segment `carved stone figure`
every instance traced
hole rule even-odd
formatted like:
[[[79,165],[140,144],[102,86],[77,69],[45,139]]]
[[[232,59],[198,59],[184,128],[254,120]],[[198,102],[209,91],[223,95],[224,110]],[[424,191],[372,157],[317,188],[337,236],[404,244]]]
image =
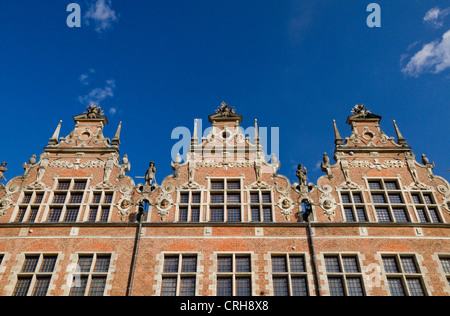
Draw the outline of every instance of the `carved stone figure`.
[[[178,153],[175,159],[175,163],[173,162],[171,162],[172,171],[173,170],[175,171],[174,176],[175,179],[178,179],[179,177],[179,169],[182,159],[179,153]]]
[[[223,101],[219,107],[218,106],[217,113],[221,113],[221,116],[230,116],[230,114],[235,112],[234,108],[229,105],[228,103],[224,102]]]
[[[307,186],[307,180],[308,182],[307,175],[307,171],[306,167],[305,167],[301,164],[298,165],[298,170],[296,171],[296,175],[299,180],[300,187],[304,187]]]
[[[419,184],[420,182],[416,168],[415,163],[415,159],[414,154],[410,153],[407,153],[406,155],[407,165],[413,178],[415,184]]]
[[[327,173],[328,177],[330,180],[333,179],[332,171],[331,170],[330,159],[325,151],[323,158],[323,161],[321,165],[321,169],[322,171]]]
[[[189,175],[189,184],[191,184],[195,182],[194,180],[195,174],[195,167],[196,169],[195,161],[190,161],[189,164],[188,177]]]
[[[23,167],[25,171],[23,177],[23,179],[26,179],[28,177],[30,169],[35,165],[37,161],[36,159],[36,155],[32,155],[32,156],[29,160],[27,164],[26,161],[23,165]]]
[[[104,173],[103,183],[108,183],[110,179],[111,174],[114,167],[114,156],[112,153],[111,155],[108,159],[105,166]]]
[[[273,153],[271,159],[272,170],[272,174],[274,177],[277,176],[277,173],[280,168],[280,164],[281,165],[276,156],[275,153]]]
[[[262,160],[260,159],[260,155],[259,151],[256,155],[255,164],[255,168],[256,178],[258,183],[262,183]]]
[[[5,179],[6,182],[6,178],[4,178],[4,174],[7,170],[6,165],[8,164],[5,162],[3,162],[0,167],[0,182],[3,179]]]
[[[340,160],[341,166],[345,180],[345,181],[347,184],[352,182],[350,177],[349,170],[349,164],[347,160],[346,159],[342,159]]]
[[[425,154],[422,154],[422,162],[428,170],[429,174],[429,178],[432,180],[436,179],[435,178],[433,172],[434,167],[435,169],[435,163],[430,163],[429,159],[427,158]]]
[[[127,154],[125,154],[122,160],[121,165],[120,173],[118,178],[121,179],[123,179],[125,176],[126,172],[129,172],[131,169],[131,165],[128,158]]]
[[[154,162],[150,162],[149,167],[145,175],[145,178],[146,186],[151,186],[155,178],[156,171],[157,169]]]
[[[49,164],[49,153],[45,153],[45,152],[40,155],[40,163],[38,169],[36,183],[41,182],[41,181],[46,170]]]

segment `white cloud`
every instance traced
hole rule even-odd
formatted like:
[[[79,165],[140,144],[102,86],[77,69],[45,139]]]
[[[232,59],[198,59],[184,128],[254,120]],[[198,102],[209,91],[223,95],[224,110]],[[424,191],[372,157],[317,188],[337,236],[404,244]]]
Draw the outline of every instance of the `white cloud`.
[[[86,13],[84,17],[87,24],[90,25],[91,21],[95,26],[96,32],[101,33],[112,28],[113,23],[118,21],[118,16],[112,8],[112,0],[97,0],[94,2],[90,2],[89,9]]]
[[[428,23],[438,28],[443,27],[444,23],[443,22],[444,18],[450,14],[450,8],[443,9],[443,10],[439,9],[439,7],[435,7],[435,8],[430,9],[426,14],[424,18],[424,22]]]
[[[117,108],[113,107],[111,107],[109,111],[109,114],[113,115],[117,113]]]
[[[436,40],[430,43],[424,45],[422,49],[413,56],[408,63],[402,70],[402,72],[410,76],[417,77],[422,74],[428,72],[436,74],[450,68],[450,29],[442,36],[442,40]]]
[[[108,98],[113,98],[114,96],[114,90],[116,87],[115,80],[111,79],[106,81],[106,84],[104,88],[96,88],[89,92],[87,95],[79,97],[79,101],[84,105],[89,105],[93,104],[98,105],[103,101]]]

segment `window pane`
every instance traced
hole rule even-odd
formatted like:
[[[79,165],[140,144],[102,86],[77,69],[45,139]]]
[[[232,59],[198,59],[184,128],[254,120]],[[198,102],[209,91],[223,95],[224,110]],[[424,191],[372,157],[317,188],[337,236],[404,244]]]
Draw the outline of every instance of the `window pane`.
[[[95,208],[91,208],[89,215],[88,221],[91,222],[95,222],[97,217],[97,214],[98,210],[96,206]]]
[[[86,181],[76,181],[74,185],[74,190],[85,190],[86,186]]]
[[[192,203],[197,204],[199,204],[201,200],[201,198],[200,194],[192,194]]]
[[[58,190],[68,190],[70,186],[70,181],[62,181],[60,182],[59,182],[58,186]]]
[[[25,218],[26,210],[28,209],[24,208],[20,208],[16,219],[16,222],[20,223],[23,222],[24,216]]]
[[[259,208],[251,208],[252,220],[254,222],[260,222],[261,218],[260,220],[260,213]]]
[[[444,271],[446,275],[447,274],[450,274],[450,258],[440,258],[441,263]]]
[[[177,277],[164,277],[162,280],[162,289],[161,296],[176,296]]]
[[[342,280],[341,278],[329,277],[328,280],[330,292],[330,296],[344,296],[344,292]]]
[[[325,257],[325,259],[326,269],[328,273],[333,273],[333,272],[337,273],[341,272],[341,269],[340,269],[338,257]]]
[[[247,257],[236,257],[236,272],[251,272],[250,257],[246,256]]]
[[[251,279],[248,277],[244,277],[246,278],[239,277],[241,278],[236,278],[236,296],[251,296]]]
[[[422,208],[418,208],[417,211],[420,221],[423,223],[429,222],[429,220],[428,220],[424,209]]]
[[[343,194],[341,194],[343,204],[344,203],[351,203],[350,195],[347,193]]]
[[[232,278],[225,278],[221,277],[217,279],[218,284],[217,293],[218,296],[232,296]]]
[[[386,190],[397,190],[399,189],[396,181],[385,181],[385,186]]]
[[[403,202],[400,194],[389,194],[389,199],[390,203],[395,204],[402,204]]]
[[[404,223],[409,222],[409,220],[406,213],[405,209],[401,208],[394,208],[393,211],[394,217],[397,223],[398,222]]]
[[[97,193],[95,194],[94,194],[92,203],[95,204],[99,204],[101,201],[101,193]]]
[[[396,259],[393,257],[385,257],[382,259],[384,267],[386,273],[398,273],[401,271],[399,271]]]
[[[306,277],[292,277],[292,284],[293,296],[308,296],[307,284]]]
[[[294,272],[306,272],[305,268],[304,259],[303,257],[299,256],[291,256],[290,259],[290,265],[291,273]]]
[[[359,268],[356,257],[343,257],[342,259],[344,267],[345,272],[348,273],[360,273]]]
[[[421,204],[421,202],[419,194],[412,194],[412,197],[413,203],[417,204]]]
[[[362,222],[366,222],[367,220],[366,214],[364,208],[356,208],[357,218],[358,216],[358,221]]]
[[[426,204],[433,204],[432,199],[430,194],[424,194],[423,197]]]
[[[66,199],[66,194],[55,194],[53,201],[54,204],[64,204]]]
[[[49,284],[50,286],[51,277],[37,277],[36,282],[35,288],[34,289],[33,296],[45,296],[47,295]]]
[[[26,296],[30,286],[32,279],[32,277],[19,277],[17,283],[13,296]]]
[[[24,273],[34,273],[39,259],[39,256],[27,256],[21,272]]]
[[[188,220],[188,208],[180,208],[180,212],[179,221],[182,222],[187,222]]]
[[[348,292],[349,296],[363,296],[364,294],[362,288],[362,283],[360,278],[347,278],[347,284]]]
[[[226,256],[228,257],[219,257],[218,260],[218,272],[223,272],[221,273],[228,272],[232,272],[232,257],[230,256]]]
[[[59,222],[62,210],[61,208],[52,208],[50,211],[49,217],[48,218],[48,222]]]
[[[381,184],[379,181],[370,181],[369,184],[369,188],[373,190],[378,190],[382,189]]]
[[[79,208],[67,208],[64,220],[66,222],[76,222],[78,216]]]
[[[411,296],[425,296],[425,295],[420,279],[407,279],[407,283],[409,291]]]
[[[211,194],[211,203],[224,203],[224,195],[222,194]]]
[[[36,196],[34,204],[38,204],[42,203],[43,198],[44,194],[42,193],[38,193],[40,194],[36,194]]]
[[[284,257],[273,256],[275,257],[272,257],[272,270],[274,273],[279,272],[287,272],[287,270],[286,257],[282,256]]]
[[[165,262],[164,269],[164,273],[178,273],[178,269],[179,257],[177,256],[175,257],[166,257]]]
[[[353,197],[354,203],[363,203],[361,196],[359,193],[353,193]]]
[[[39,209],[37,208],[32,208],[30,212],[30,214],[28,218],[27,222],[35,222],[37,215]]]
[[[72,284],[72,288],[70,296],[84,296],[88,280],[88,277],[86,276],[75,276]]]
[[[259,203],[259,194],[257,193],[252,193],[251,196],[251,203]]]
[[[70,198],[70,199],[69,203],[72,204],[80,204],[82,203],[83,195],[84,194],[72,194]]]
[[[264,207],[263,210],[264,222],[272,222],[272,208],[270,207]]]
[[[375,203],[379,203],[383,204],[386,203],[386,200],[383,194],[372,194],[373,202]]]
[[[414,258],[410,257],[402,257],[401,260],[402,265],[404,274],[405,273],[418,273]]]
[[[100,222],[107,222],[109,217],[109,211],[110,211],[109,207],[107,207],[103,206],[102,208],[101,206],[101,211]]]
[[[344,208],[344,211],[347,223],[348,222],[355,222],[355,218],[354,217],[352,208]]]
[[[106,204],[110,204],[112,203],[113,195],[112,193],[107,193],[106,195],[105,193],[105,198],[104,203]]]
[[[240,198],[240,194],[228,194],[227,197],[227,202],[230,203],[240,203],[241,199]]]
[[[195,256],[183,256],[182,267],[182,272],[185,273],[192,272],[196,272],[197,264],[197,257]]]
[[[192,208],[191,211],[191,222],[199,222],[200,214],[200,209],[198,208]]]
[[[90,272],[93,259],[93,256],[80,256],[79,259],[78,267],[77,272],[79,269],[79,272]]]
[[[181,281],[180,296],[195,296],[195,289],[196,281],[195,277],[184,277],[180,279],[182,280]]]
[[[187,204],[189,203],[189,194],[181,194],[180,201],[180,203]]]
[[[271,197],[270,193],[263,193],[262,196],[262,202],[265,203],[271,203]]]
[[[434,224],[435,223],[439,223],[442,221],[439,218],[438,214],[436,209],[432,208],[429,209],[430,216]]]
[[[400,278],[389,278],[388,281],[389,286],[391,294],[391,296],[405,296],[405,293],[403,287],[402,282]]]
[[[104,294],[106,282],[106,277],[92,277],[91,289],[90,292],[89,296],[103,296]]]
[[[57,257],[55,256],[45,256],[41,267],[40,272],[45,272],[50,273],[54,271],[55,263],[56,265]]]
[[[240,188],[240,181],[229,181],[228,180],[227,185],[228,190],[239,190]]]
[[[211,211],[211,221],[214,222],[223,222],[224,220],[224,210],[220,208],[212,208]]]
[[[211,189],[216,190],[224,190],[224,182],[222,181],[215,181],[211,183]]]
[[[288,281],[286,277],[275,277],[273,278],[274,290],[274,296],[287,296],[289,295],[288,288]]]
[[[25,204],[31,203],[30,202],[32,197],[32,193],[26,193],[24,196],[22,203]]]
[[[388,210],[385,208],[376,208],[376,211],[379,223],[380,222],[391,222],[391,219]]]
[[[239,208],[228,208],[227,217],[228,222],[240,222],[241,220],[241,212]]]
[[[109,271],[110,261],[111,257],[109,256],[98,256],[95,268],[95,272],[103,272],[105,273]]]

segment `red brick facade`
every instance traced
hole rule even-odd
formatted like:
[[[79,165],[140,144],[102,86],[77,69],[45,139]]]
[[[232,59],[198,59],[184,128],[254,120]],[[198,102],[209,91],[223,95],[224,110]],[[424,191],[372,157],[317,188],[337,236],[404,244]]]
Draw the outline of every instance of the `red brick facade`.
[[[186,295],[208,296],[229,295],[271,296],[276,295],[355,295],[384,296],[400,294],[411,295],[450,296],[450,185],[444,178],[433,174],[434,165],[424,157],[418,162],[396,125],[397,138],[389,137],[380,128],[381,118],[357,106],[347,122],[351,127],[351,136],[343,139],[336,127],[335,165],[325,155],[322,168],[325,173],[315,184],[305,182],[300,165],[298,173],[299,183],[292,184],[287,177],[277,174],[279,167],[276,159],[266,163],[258,135],[252,140],[244,136],[239,128],[241,117],[224,106],[209,118],[213,128],[208,137],[199,140],[195,131],[186,162],[172,161],[174,172],[157,185],[148,177],[145,184],[137,184],[126,174],[129,170],[128,157],[120,157],[120,125],[112,141],[103,135],[103,128],[108,122],[99,108],[92,107],[84,114],[74,117],[75,129],[66,138],[59,138],[59,125],[43,154],[24,165],[25,173],[0,186],[0,295],[45,295],[56,296],[79,295],[137,296]],[[138,216],[145,207],[149,211]]]

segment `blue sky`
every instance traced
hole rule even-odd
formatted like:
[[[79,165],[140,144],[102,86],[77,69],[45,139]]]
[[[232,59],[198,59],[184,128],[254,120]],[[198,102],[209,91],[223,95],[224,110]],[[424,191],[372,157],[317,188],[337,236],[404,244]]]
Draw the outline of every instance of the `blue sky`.
[[[8,163],[7,180],[23,173],[22,165],[32,155],[42,153],[59,121],[63,120],[61,136],[67,136],[73,128],[73,116],[81,114],[90,102],[97,102],[104,108],[110,123],[105,129],[105,136],[112,138],[119,122],[123,120],[121,154],[128,154],[132,165],[130,177],[144,176],[149,161],[155,161],[158,168],[157,182],[170,174],[171,149],[179,141],[171,138],[172,131],[181,125],[192,129],[194,118],[202,119],[206,128],[208,117],[223,100],[229,103],[244,117],[243,128],[251,126],[256,117],[263,128],[279,127],[281,172],[295,182],[295,169],[298,163],[308,166],[310,182],[323,174],[317,166],[325,151],[332,157],[334,151],[332,121],[336,118],[342,137],[350,136],[350,127],[344,123],[354,104],[365,104],[373,113],[383,116],[382,129],[390,136],[395,136],[392,120],[396,120],[404,136],[418,157],[424,152],[436,165],[435,173],[448,178],[450,166],[449,154],[450,74],[450,7],[449,1],[415,0],[365,1],[361,0],[328,0],[306,1],[299,0],[153,1],[123,0],[0,1],[0,89],[2,142],[0,152],[0,160]],[[69,28],[66,23],[68,5],[74,2],[81,6],[82,28]],[[381,28],[369,28],[365,22],[369,14],[365,9],[373,1],[381,6]]]

